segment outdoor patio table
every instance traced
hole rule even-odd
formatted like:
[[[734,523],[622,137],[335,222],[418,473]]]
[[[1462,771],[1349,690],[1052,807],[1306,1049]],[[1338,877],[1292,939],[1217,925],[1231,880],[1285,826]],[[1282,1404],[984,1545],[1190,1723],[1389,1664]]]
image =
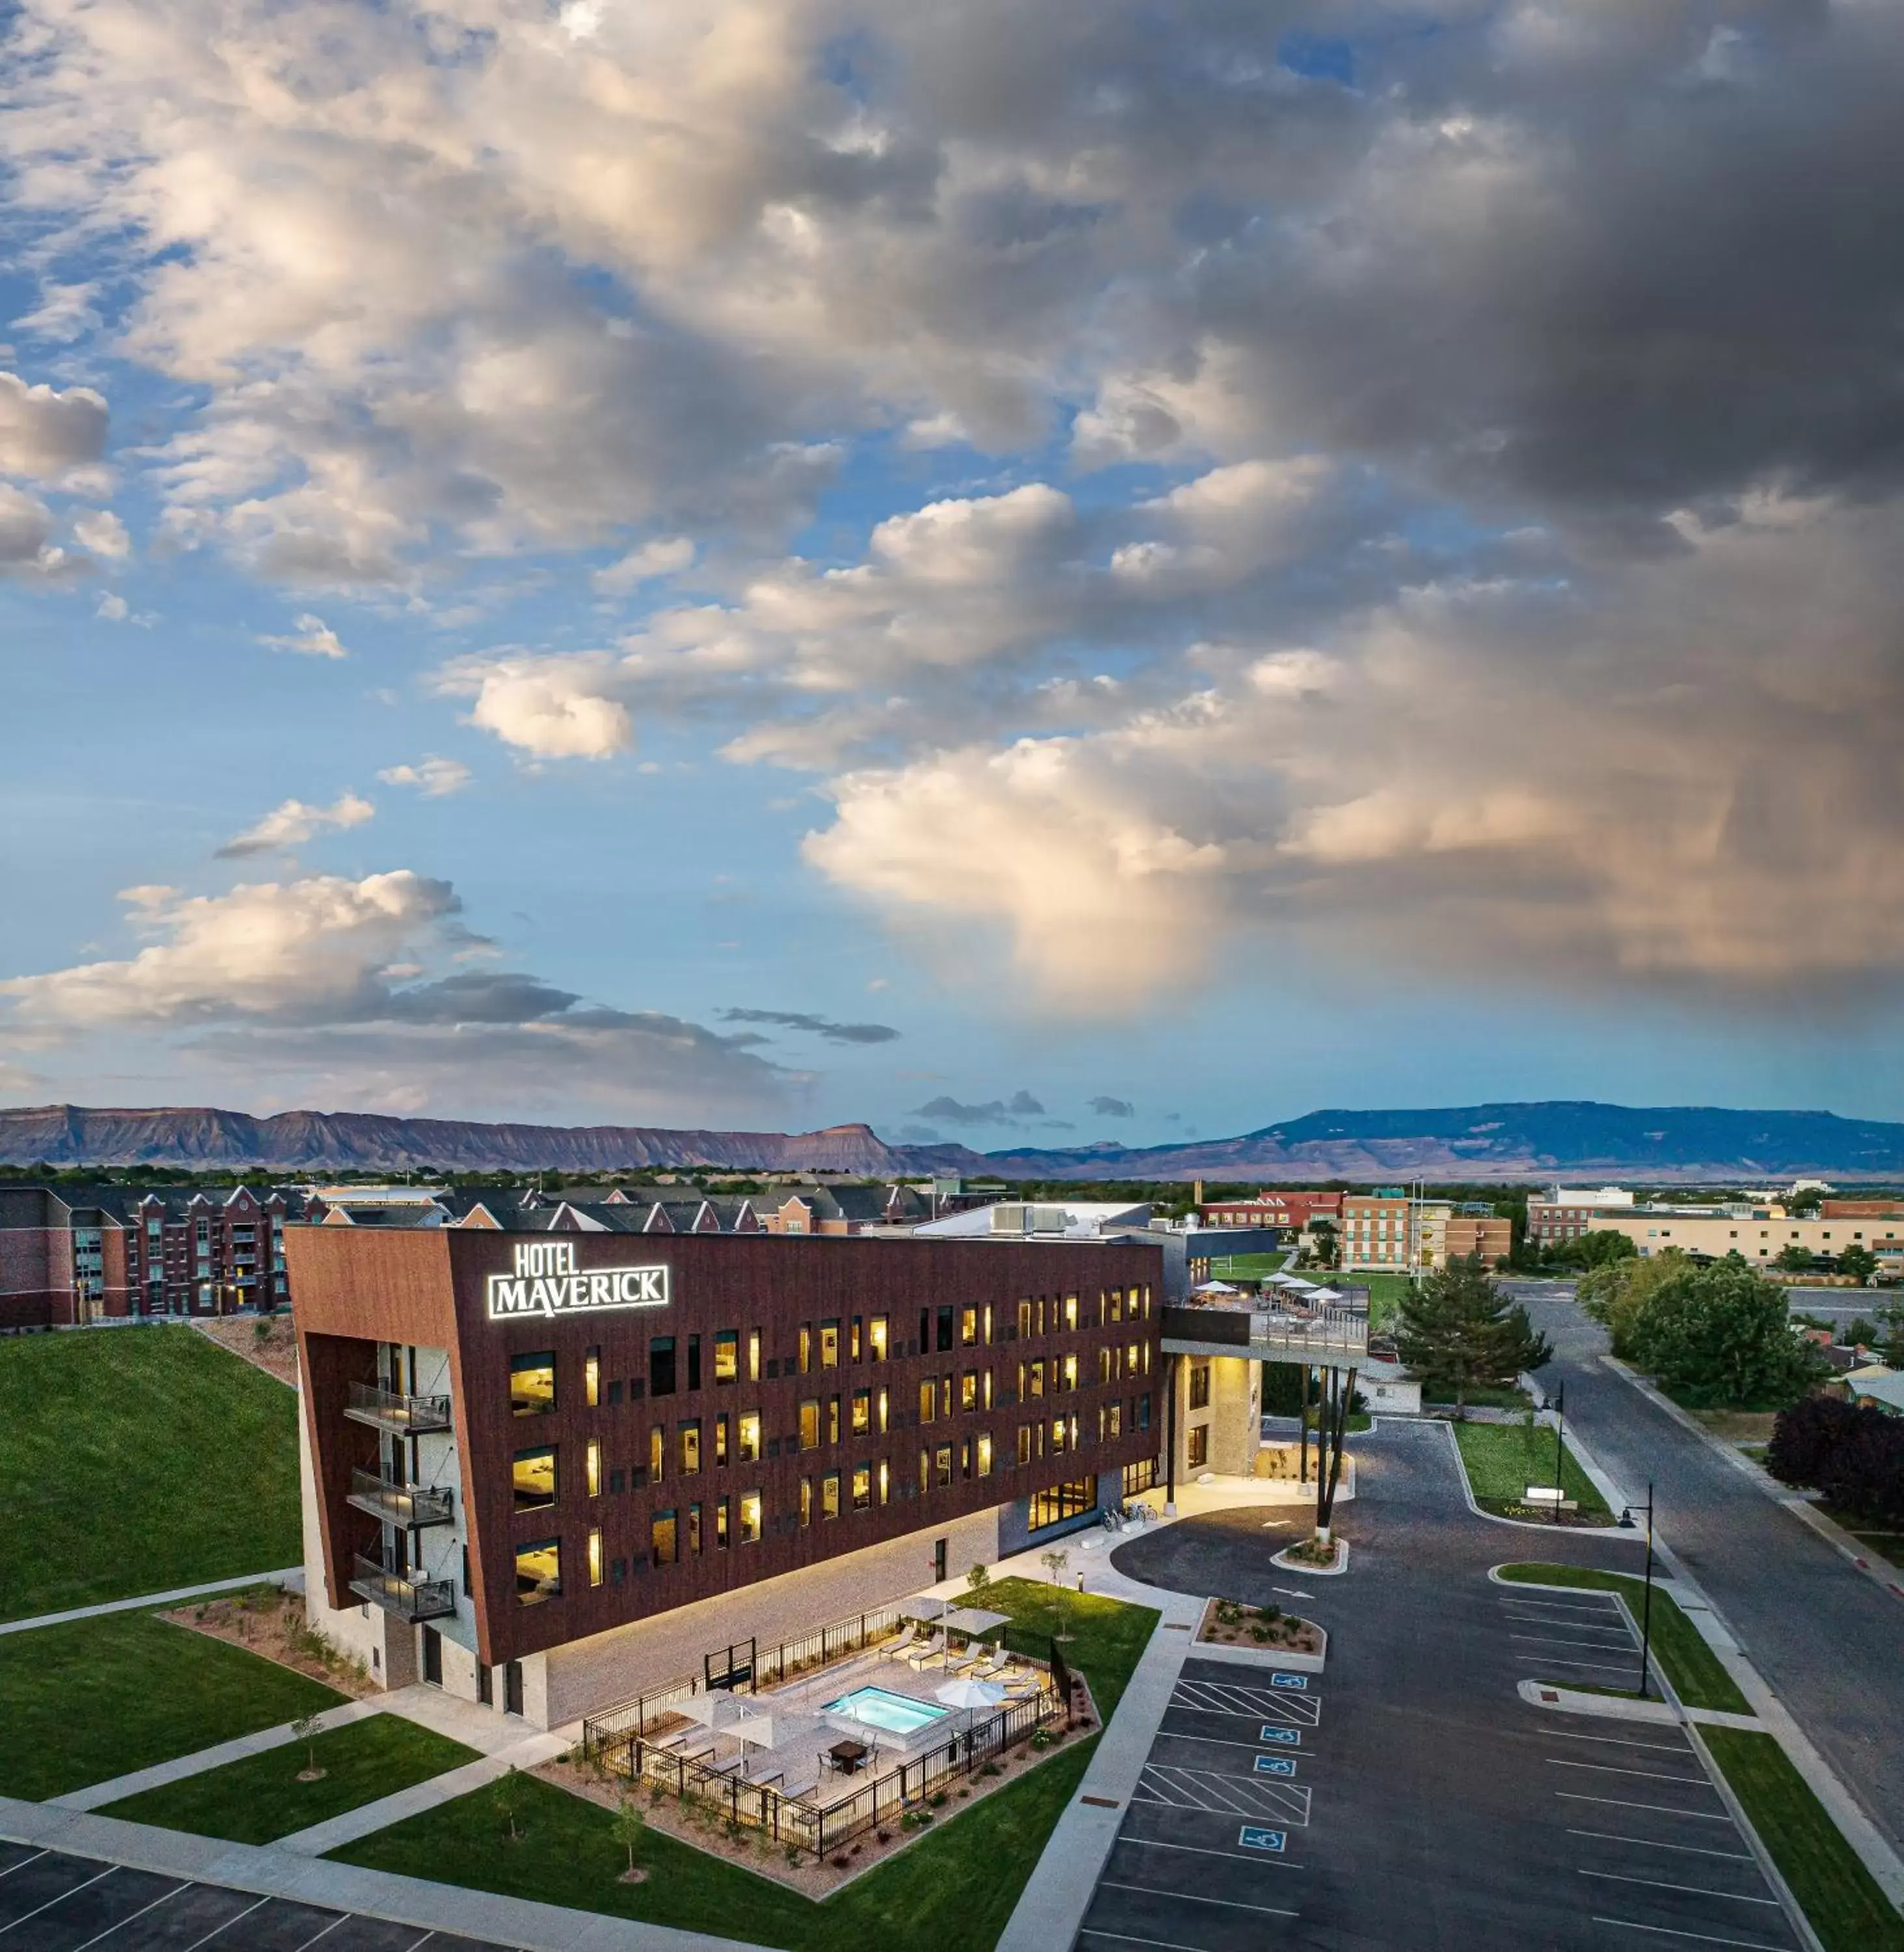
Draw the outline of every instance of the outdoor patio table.
[[[847,1739],[834,1745],[826,1752],[836,1771],[841,1773],[851,1773],[863,1765],[869,1753],[866,1744]]]

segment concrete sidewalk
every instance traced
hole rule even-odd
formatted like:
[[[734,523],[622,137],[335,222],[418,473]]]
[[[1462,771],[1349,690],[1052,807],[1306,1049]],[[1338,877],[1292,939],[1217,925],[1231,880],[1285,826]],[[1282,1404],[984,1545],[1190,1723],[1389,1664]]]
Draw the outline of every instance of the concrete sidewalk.
[[[512,1768],[526,1770],[565,1753],[574,1744],[572,1735],[540,1732],[439,1775],[278,1839],[274,1849],[299,1856],[320,1857],[424,1811],[453,1800],[496,1781]]]
[[[296,1739],[291,1724],[287,1722],[46,1800],[50,1806],[81,1812],[91,1811],[149,1789],[163,1787],[230,1763],[289,1745]],[[386,1703],[380,1700],[359,1700],[322,1712],[316,1719],[318,1732],[327,1731],[385,1711]]]
[[[0,1623],[0,1635],[15,1634],[120,1613],[153,1609],[266,1584],[302,1589],[302,1568],[296,1567],[250,1574],[216,1581]]]
[[[531,1952],[736,1952],[741,1942],[317,1860],[274,1847],[251,1847],[0,1797],[0,1838],[42,1849],[70,1852],[155,1873],[387,1919],[415,1928],[503,1943]]]

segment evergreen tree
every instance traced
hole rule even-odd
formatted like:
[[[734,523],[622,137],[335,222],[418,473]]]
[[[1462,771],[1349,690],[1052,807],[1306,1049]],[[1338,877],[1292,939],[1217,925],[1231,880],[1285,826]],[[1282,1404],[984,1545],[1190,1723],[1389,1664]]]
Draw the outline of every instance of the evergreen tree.
[[[1510,1385],[1520,1373],[1543,1366],[1552,1356],[1551,1346],[1531,1328],[1524,1306],[1511,1301],[1489,1277],[1478,1255],[1451,1259],[1445,1268],[1432,1272],[1401,1303],[1395,1338],[1401,1359],[1433,1388],[1453,1389],[1458,1412],[1464,1409],[1470,1388]]]

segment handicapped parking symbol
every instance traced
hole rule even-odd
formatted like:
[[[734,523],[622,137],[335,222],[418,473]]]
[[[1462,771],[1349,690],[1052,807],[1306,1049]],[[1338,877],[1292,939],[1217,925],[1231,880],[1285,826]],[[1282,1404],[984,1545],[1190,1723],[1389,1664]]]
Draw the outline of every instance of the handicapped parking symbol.
[[[1308,1686],[1308,1678],[1305,1675],[1275,1672],[1270,1676],[1271,1686],[1276,1688],[1306,1691]]]
[[[1264,1725],[1260,1728],[1259,1738],[1262,1741],[1291,1747],[1300,1746],[1301,1738],[1299,1731],[1276,1725]]]
[[[1239,1845],[1242,1848],[1277,1853],[1285,1852],[1286,1842],[1286,1832],[1254,1826],[1244,1826],[1239,1834]]]
[[[1254,1760],[1254,1772],[1260,1775],[1293,1777],[1296,1772],[1295,1759],[1260,1755]]]

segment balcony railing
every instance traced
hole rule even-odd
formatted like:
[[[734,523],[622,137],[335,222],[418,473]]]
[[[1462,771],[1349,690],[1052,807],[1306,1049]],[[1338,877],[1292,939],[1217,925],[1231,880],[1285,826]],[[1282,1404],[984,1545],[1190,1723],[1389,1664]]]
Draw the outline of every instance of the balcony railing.
[[[407,1435],[450,1429],[450,1400],[446,1396],[410,1396],[394,1394],[365,1383],[352,1383],[345,1415],[351,1419],[387,1431]]]
[[[390,1572],[370,1559],[359,1555],[355,1559],[355,1573],[350,1583],[350,1590],[363,1599],[406,1622],[415,1623],[453,1615],[456,1609],[452,1583],[446,1580],[417,1579]]]
[[[1168,1304],[1162,1309],[1161,1340],[1166,1353],[1192,1353],[1231,1350],[1245,1359],[1339,1366],[1361,1364],[1367,1357],[1368,1316],[1359,1310],[1324,1307],[1307,1312],[1253,1305],[1241,1296],[1235,1303]]]
[[[371,1472],[354,1469],[348,1503],[387,1523],[412,1529],[451,1522],[453,1493],[449,1489],[392,1484]]]

